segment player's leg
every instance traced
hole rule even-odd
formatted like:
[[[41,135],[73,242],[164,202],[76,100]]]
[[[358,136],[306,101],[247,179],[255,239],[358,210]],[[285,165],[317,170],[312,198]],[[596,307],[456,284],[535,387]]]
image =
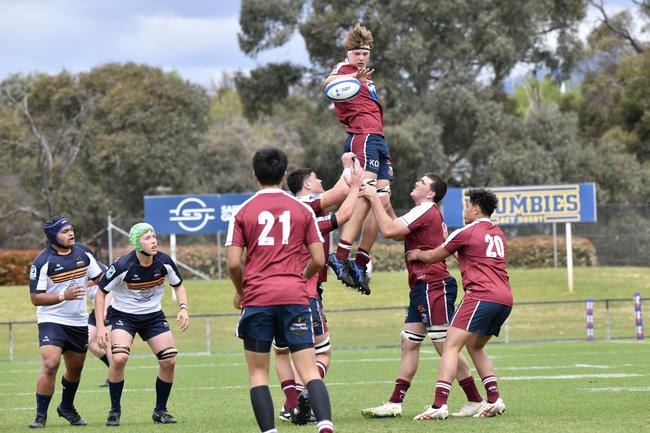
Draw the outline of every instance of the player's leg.
[[[88,350],[92,353],[98,358],[108,367],[110,363],[109,358],[108,351],[105,350],[99,347],[96,341],[96,337],[97,331],[94,313],[94,309],[89,316],[88,327]],[[101,387],[108,387],[108,379],[106,379],[105,382],[99,385]],[[110,341],[109,343],[108,343],[110,348]]]
[[[300,399],[300,405],[310,407],[313,411],[317,421],[318,433],[333,433],[333,426],[331,412],[331,408],[328,391],[320,375],[316,366],[316,359],[314,347],[301,348],[300,346],[290,346],[292,351],[292,358],[299,374],[305,383],[307,394],[301,394]],[[306,411],[307,407],[300,410]]]
[[[413,418],[416,420],[446,419],[448,416],[447,400],[451,389],[451,384],[457,373],[459,354],[462,349],[472,334],[468,331],[450,326],[448,330],[446,342],[439,369],[435,390],[435,399],[431,406],[422,413]]]
[[[288,347],[277,347],[274,343],[275,362],[276,372],[278,376],[282,390],[285,396],[285,400],[279,415],[280,420],[289,422],[292,420],[291,413],[294,409],[297,411],[298,401],[298,393],[296,379],[291,361]]]
[[[271,342],[262,342],[245,338],[244,343],[246,348],[245,353],[249,376],[250,396],[252,407],[259,427],[262,432],[270,431],[275,432],[274,414],[272,398],[268,384]]]
[[[451,384],[457,373],[460,352],[472,335],[472,333],[467,330],[474,319],[475,308],[478,301],[464,299],[455,313],[448,327],[447,332],[444,349],[438,373],[438,377],[435,390],[435,399],[432,405],[424,412],[418,415],[413,419],[418,420],[446,419],[448,415],[447,402],[449,394],[451,390]]]
[[[86,421],[81,418],[74,406],[74,399],[79,385],[86,356],[85,345],[87,341],[87,334],[84,332],[80,335],[79,340],[84,342],[81,348],[75,346],[74,350],[67,350],[63,353],[63,357],[65,365],[65,371],[61,378],[62,394],[62,399],[61,403],[57,408],[57,412],[59,416],[65,418],[72,425],[87,425]]]
[[[156,393],[156,403],[152,414],[152,418],[155,423],[171,424],[177,422],[175,418],[167,411],[167,403],[172,388],[176,362],[176,356],[178,352],[175,346],[173,336],[170,330],[154,335],[146,340],[152,351],[157,356],[159,367],[155,385]],[[160,318],[164,323],[164,315]]]
[[[427,327],[428,335],[431,339],[438,354],[443,355],[448,327],[448,323],[452,321],[457,293],[457,282],[452,276],[445,279],[427,284],[428,295],[429,315],[430,321]],[[481,411],[483,400],[477,388],[469,366],[463,354],[459,352],[458,365],[456,377],[467,398],[467,403],[458,411],[450,415],[454,416],[472,416]]]
[[[370,251],[376,239],[379,229],[373,212],[368,212],[362,224],[361,233],[357,250],[354,259],[349,261],[350,273],[355,283],[363,294],[370,294],[370,290],[367,272],[367,266],[370,261]]]
[[[63,348],[63,341],[60,342],[52,336],[51,326],[56,326],[56,324],[42,323],[38,325],[40,352],[42,359],[42,366],[37,380],[36,389],[36,415],[34,421],[30,424],[29,428],[44,428],[47,421],[47,415],[49,406],[54,392],[56,375],[60,364]]]
[[[355,280],[351,274],[349,257],[352,245],[358,234],[370,210],[370,204],[365,200],[357,200],[350,220],[343,225],[335,253],[330,254],[328,258],[328,264],[333,270],[339,280],[349,287],[359,287],[359,283]],[[345,144],[344,149],[345,152],[353,152],[361,167],[364,171],[364,182],[369,182],[376,183],[378,165],[374,166],[378,158],[376,151],[372,146],[368,147],[368,142],[372,135],[370,134],[350,134]],[[365,287],[363,291],[367,291]]]
[[[331,419],[331,408],[328,391],[318,371],[314,346],[314,337],[311,311],[308,305],[285,305],[280,308],[281,325],[276,330],[276,341],[286,342],[291,352],[291,356],[298,374],[305,384],[306,391],[299,396],[300,419],[295,420],[301,423],[308,423],[313,408],[319,433],[333,433],[333,426]]]
[[[327,318],[324,312],[321,299],[317,298],[310,298],[310,309],[312,313],[312,321],[314,333],[316,364],[321,379],[324,379],[327,373],[329,367],[331,356],[331,345],[329,331],[327,324]]]
[[[107,418],[106,426],[117,426],[120,424],[121,408],[121,398],[124,386],[124,369],[128,361],[133,341],[134,334],[123,328],[127,324],[124,319],[121,326],[113,322],[113,326],[110,332],[111,362],[108,370],[109,390],[111,405]],[[119,321],[119,315],[115,315],[114,319]]]
[[[467,343],[467,350],[483,382],[487,395],[487,402],[483,407],[480,413],[473,415],[479,417],[488,417],[499,415],[505,411],[506,407],[500,395],[495,372],[492,361],[485,350],[485,346],[492,336],[498,336],[502,325],[510,314],[511,307],[489,302],[482,302],[477,311],[477,313],[486,317],[484,321],[485,325],[479,328],[478,326],[468,328],[477,331]]]
[[[250,389],[250,397],[253,410],[259,427],[262,432],[276,432],[275,428],[273,402],[268,384],[270,353],[276,327],[276,322],[280,320],[279,307],[246,307],[240,317],[236,335],[243,339],[246,360],[248,368]],[[275,337],[278,346],[288,346],[287,342]]]

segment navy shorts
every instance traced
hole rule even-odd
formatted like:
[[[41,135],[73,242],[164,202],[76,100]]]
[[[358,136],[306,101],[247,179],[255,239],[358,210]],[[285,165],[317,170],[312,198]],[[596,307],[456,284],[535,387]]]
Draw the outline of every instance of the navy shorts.
[[[112,327],[112,331],[119,329],[126,331],[134,337],[137,332],[144,341],[170,330],[168,323],[162,311],[144,314],[132,314],[113,309],[111,315],[110,324]]]
[[[415,288],[411,289],[409,294],[410,300],[406,317],[404,323],[416,323],[421,322],[428,328],[432,326],[447,325],[451,320],[454,314],[454,306],[457,295],[457,281],[452,277],[432,283],[418,283]]]
[[[39,347],[50,345],[62,348],[62,352],[70,351],[82,353],[86,353],[88,346],[88,326],[71,326],[47,322],[38,324],[39,336]]]
[[[377,180],[393,180],[393,169],[388,146],[385,142],[383,136],[376,134],[349,134],[344,146],[344,152],[353,152],[364,170],[377,174]]]
[[[498,336],[501,327],[508,317],[513,307],[492,302],[464,298],[452,320],[450,326],[466,330],[473,333],[483,335],[491,335]]]
[[[89,315],[88,319],[88,323],[91,327],[92,326],[96,327],[96,321],[95,310],[93,309]],[[110,305],[107,309],[106,316],[104,320],[104,325],[109,327],[110,323],[110,319],[112,312],[112,308]]]
[[[323,311],[322,303],[320,299],[316,298],[309,298],[312,321],[314,332],[314,336],[319,336],[323,335],[328,332],[327,319]]]
[[[310,309],[307,305],[292,304],[290,305],[264,306],[249,306],[244,308],[240,317],[237,329],[237,336],[245,340],[249,339],[270,344],[274,339],[276,347],[314,347],[314,332]]]

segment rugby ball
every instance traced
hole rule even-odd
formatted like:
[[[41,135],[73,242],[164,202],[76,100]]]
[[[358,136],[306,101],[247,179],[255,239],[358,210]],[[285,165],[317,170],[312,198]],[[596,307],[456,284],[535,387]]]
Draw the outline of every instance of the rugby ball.
[[[357,96],[361,89],[361,84],[358,79],[348,76],[344,76],[339,78],[336,78],[326,85],[324,92],[328,99],[334,102],[343,102],[348,101]]]

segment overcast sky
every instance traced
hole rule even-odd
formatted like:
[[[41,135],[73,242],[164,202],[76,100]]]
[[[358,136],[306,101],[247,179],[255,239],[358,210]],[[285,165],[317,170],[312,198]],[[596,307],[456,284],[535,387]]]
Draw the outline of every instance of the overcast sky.
[[[296,35],[288,45],[259,55],[257,59],[251,59],[240,51],[237,40],[240,0],[0,0],[0,81],[13,73],[45,72],[54,74],[64,69],[75,72],[86,71],[102,63],[132,61],[161,67],[166,70],[177,70],[185,79],[208,86],[212,79],[218,81],[224,71],[245,71],[270,61],[286,61],[308,65],[308,56],[302,39]],[[633,6],[629,0],[605,0],[609,13]],[[592,10],[581,33],[586,34],[596,20]]]

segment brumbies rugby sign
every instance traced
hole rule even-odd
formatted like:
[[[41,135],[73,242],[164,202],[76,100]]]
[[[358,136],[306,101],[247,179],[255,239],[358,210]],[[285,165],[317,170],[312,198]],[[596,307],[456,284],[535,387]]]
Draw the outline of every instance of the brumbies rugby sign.
[[[533,186],[499,187],[489,188],[495,193],[499,200],[498,208],[492,216],[493,221],[501,225],[532,224],[597,222],[595,183],[580,183],[581,184]],[[450,188],[443,201],[443,214],[448,227],[461,227],[463,223],[463,214],[465,203],[464,189],[458,188]]]

